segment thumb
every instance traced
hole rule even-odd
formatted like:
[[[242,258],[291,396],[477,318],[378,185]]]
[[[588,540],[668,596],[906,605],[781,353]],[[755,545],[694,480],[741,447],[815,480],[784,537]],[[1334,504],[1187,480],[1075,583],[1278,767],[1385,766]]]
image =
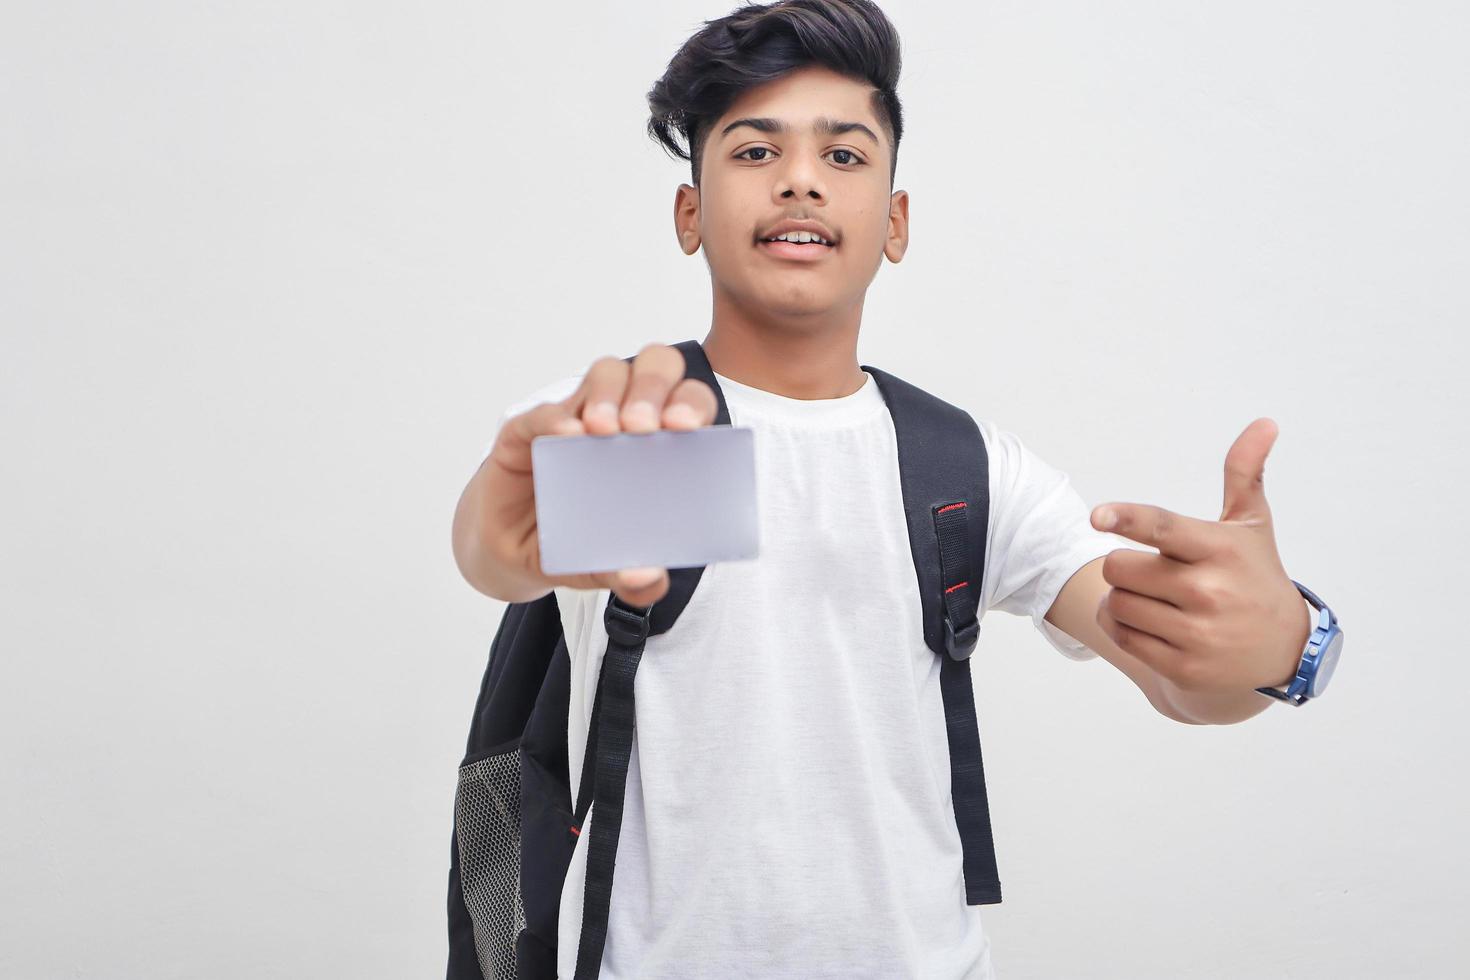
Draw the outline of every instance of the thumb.
[[[1265,460],[1279,433],[1279,429],[1273,419],[1263,417],[1255,420],[1237,437],[1227,454],[1224,467],[1224,491],[1221,521],[1239,521],[1249,523],[1270,523],[1270,510],[1264,492],[1264,472]]]
[[[621,599],[629,605],[647,607],[666,595],[670,585],[667,570],[657,567],[639,567],[630,569],[623,569],[610,574],[605,584]]]

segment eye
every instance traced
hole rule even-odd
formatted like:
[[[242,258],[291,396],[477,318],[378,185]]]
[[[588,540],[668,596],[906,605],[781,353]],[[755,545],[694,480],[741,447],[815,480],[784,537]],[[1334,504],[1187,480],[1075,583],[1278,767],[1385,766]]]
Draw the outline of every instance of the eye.
[[[767,158],[763,155],[770,153],[770,147],[752,146],[734,155],[737,160],[743,158],[757,163]],[[848,159],[834,160],[841,166],[860,166],[866,163],[854,151],[844,148],[838,148],[827,152],[831,154],[844,154]],[[745,155],[759,153],[763,156],[745,156]]]

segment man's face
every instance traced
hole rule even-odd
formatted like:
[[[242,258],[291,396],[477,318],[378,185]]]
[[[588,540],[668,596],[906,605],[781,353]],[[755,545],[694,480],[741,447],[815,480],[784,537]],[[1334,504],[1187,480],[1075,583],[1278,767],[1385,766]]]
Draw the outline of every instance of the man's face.
[[[778,316],[807,316],[859,304],[884,255],[899,262],[907,245],[907,192],[890,193],[891,143],[869,105],[873,87],[819,66],[807,66],[744,93],[712,127],[702,148],[701,186],[680,185],[675,204],[676,231],[687,255],[702,245],[715,285],[744,307]],[[785,219],[812,221],[833,245],[769,243],[762,241]],[[823,131],[823,123],[862,125],[839,132]],[[745,119],[773,121],[752,125],[738,122]]]

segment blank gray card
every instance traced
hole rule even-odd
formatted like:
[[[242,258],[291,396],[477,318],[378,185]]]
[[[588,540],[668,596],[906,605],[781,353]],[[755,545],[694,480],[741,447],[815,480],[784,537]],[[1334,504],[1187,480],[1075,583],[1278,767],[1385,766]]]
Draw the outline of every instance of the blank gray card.
[[[532,442],[532,465],[542,571],[556,576],[648,566],[671,568],[703,566],[716,562],[758,557],[758,524],[753,429],[720,424],[695,429],[597,435],[538,436]]]

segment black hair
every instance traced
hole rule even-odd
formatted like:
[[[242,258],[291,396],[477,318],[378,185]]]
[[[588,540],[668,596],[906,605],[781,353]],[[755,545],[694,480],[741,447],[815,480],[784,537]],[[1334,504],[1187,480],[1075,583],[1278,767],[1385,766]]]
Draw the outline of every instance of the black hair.
[[[685,42],[647,96],[651,112],[646,131],[673,155],[690,161],[693,185],[700,186],[700,156],[712,126],[743,92],[808,64],[820,64],[848,77],[869,82],[875,87],[871,105],[891,144],[890,184],[896,175],[897,152],[903,129],[901,105],[896,90],[901,64],[900,39],[894,26],[872,0],[780,0],[766,4],[749,3],[718,19],[704,21],[704,27]],[[682,136],[687,149],[680,147],[675,135]]]

